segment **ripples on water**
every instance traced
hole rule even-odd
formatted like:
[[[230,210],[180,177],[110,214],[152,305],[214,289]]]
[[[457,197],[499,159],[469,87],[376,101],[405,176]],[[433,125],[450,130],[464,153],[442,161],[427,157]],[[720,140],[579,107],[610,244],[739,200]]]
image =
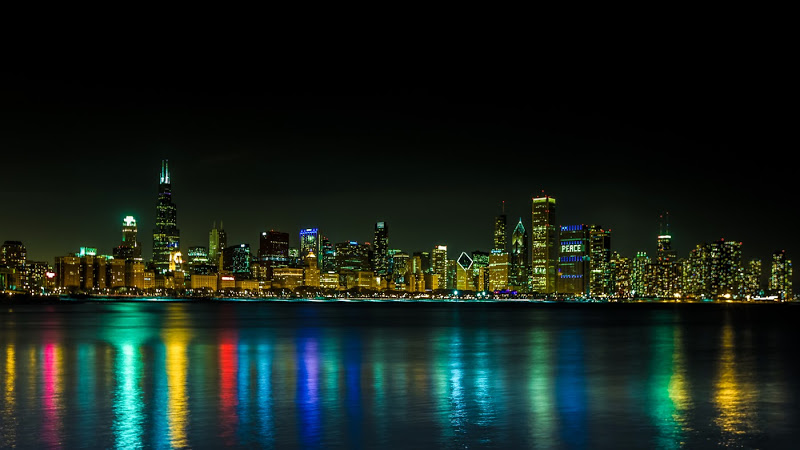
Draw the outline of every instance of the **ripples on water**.
[[[259,447],[284,448],[792,448],[800,413],[797,354],[799,305],[422,304],[396,303],[158,303],[89,303],[33,307],[16,306],[0,312],[0,447],[177,448]]]

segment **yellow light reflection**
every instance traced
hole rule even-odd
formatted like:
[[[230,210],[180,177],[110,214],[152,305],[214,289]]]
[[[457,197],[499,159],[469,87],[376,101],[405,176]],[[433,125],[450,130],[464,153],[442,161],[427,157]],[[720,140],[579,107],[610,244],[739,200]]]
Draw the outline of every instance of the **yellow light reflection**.
[[[673,337],[672,374],[669,381],[668,388],[668,394],[675,408],[673,412],[673,420],[685,430],[687,424],[686,413],[693,406],[688,390],[688,383],[685,376],[686,372],[681,331],[679,327],[675,327],[673,331]]]
[[[8,344],[6,348],[4,395],[4,406],[2,426],[2,433],[0,436],[0,447],[7,448],[13,448],[16,444],[16,427],[17,423],[15,411],[16,407],[16,381],[15,377],[16,373],[16,361],[15,348],[13,344]]]
[[[165,331],[163,336],[166,352],[166,366],[168,389],[168,421],[171,446],[180,448],[187,447],[188,403],[186,386],[188,365],[187,350],[190,335],[188,331],[188,318],[185,310],[181,309],[181,305],[175,305],[165,326]]]
[[[714,402],[718,410],[719,414],[715,422],[725,434],[729,434],[726,438],[734,442],[744,434],[751,432],[754,422],[753,412],[750,410],[750,406],[755,404],[756,389],[753,385],[741,382],[740,375],[736,369],[734,331],[731,323],[726,323],[723,329],[721,346],[722,350],[720,357],[719,373],[715,385]]]

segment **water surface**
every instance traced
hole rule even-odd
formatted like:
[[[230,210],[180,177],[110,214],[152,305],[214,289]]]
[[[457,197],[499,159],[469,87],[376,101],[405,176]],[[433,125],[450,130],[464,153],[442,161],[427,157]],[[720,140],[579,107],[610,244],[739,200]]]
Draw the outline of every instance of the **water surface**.
[[[217,302],[213,303],[161,302],[86,303],[9,307],[0,311],[0,447],[67,448],[349,448],[794,448],[800,418],[800,383],[796,342],[800,342],[800,306],[723,304],[598,304]]]

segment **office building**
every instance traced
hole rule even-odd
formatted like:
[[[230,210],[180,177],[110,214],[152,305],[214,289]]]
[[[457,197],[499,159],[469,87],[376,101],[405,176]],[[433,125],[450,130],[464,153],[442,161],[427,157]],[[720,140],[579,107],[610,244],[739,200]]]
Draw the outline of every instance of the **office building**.
[[[180,232],[177,226],[177,208],[172,198],[171,179],[167,160],[162,160],[161,172],[157,199],[155,227],[153,231],[153,264],[157,274],[167,273],[170,269],[171,256],[180,249]]]
[[[431,286],[426,282],[427,286],[432,289],[447,289],[447,245],[436,245],[430,254],[430,266],[431,273],[438,275],[436,279],[437,283],[436,286]]]
[[[388,252],[389,248],[388,226],[386,222],[380,221],[375,224],[373,246],[373,271],[375,275],[383,279],[387,278],[389,271],[389,256]]]
[[[509,257],[510,262],[509,279],[509,285],[511,289],[523,292],[529,291],[528,250],[528,235],[521,218],[519,220],[512,233],[511,238],[511,247]]]
[[[558,265],[558,231],[556,227],[556,200],[552,197],[544,195],[540,197],[532,198],[532,223],[530,235],[531,257],[531,291],[542,294],[550,294],[556,291],[556,272]]]

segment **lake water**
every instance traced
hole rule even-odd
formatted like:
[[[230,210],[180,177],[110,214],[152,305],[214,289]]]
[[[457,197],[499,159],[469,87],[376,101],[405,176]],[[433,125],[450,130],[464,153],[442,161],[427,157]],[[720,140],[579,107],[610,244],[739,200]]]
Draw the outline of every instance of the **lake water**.
[[[800,418],[800,304],[601,304],[217,302],[88,302],[45,306],[2,306],[0,313],[0,447],[65,448],[342,448],[346,449],[433,448],[796,448]]]

